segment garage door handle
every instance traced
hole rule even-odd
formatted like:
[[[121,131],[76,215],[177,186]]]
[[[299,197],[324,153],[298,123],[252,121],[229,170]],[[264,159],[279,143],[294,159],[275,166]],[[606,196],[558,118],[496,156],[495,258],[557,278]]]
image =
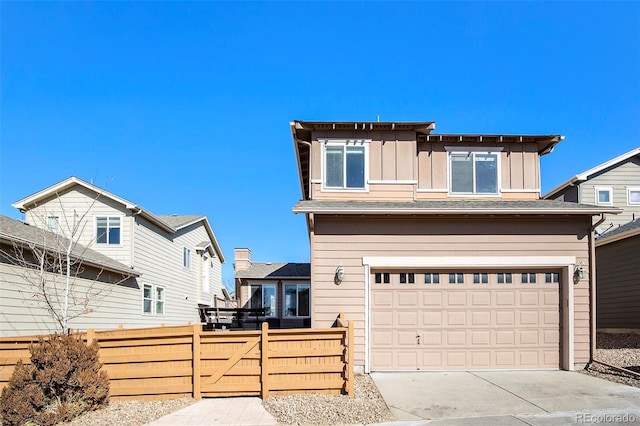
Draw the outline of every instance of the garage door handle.
[[[420,341],[421,335],[419,334],[416,335],[417,343],[419,345],[420,345]]]

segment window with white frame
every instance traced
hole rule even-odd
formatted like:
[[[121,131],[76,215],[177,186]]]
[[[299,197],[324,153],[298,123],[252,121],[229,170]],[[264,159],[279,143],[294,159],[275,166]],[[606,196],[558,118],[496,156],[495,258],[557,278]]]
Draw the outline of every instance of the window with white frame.
[[[277,307],[276,284],[252,284],[250,287],[250,295],[249,304],[251,309],[258,309],[265,308],[265,315],[272,317],[277,315]]]
[[[164,315],[165,299],[165,292],[164,288],[160,286],[156,286],[148,284],[143,284],[143,313],[147,314],[156,315]]]
[[[96,243],[100,244],[119,245],[121,240],[121,218],[118,216],[98,216],[96,219]]]
[[[362,190],[366,189],[368,169],[367,162],[368,141],[360,140],[330,140],[324,142],[323,149],[324,170],[323,183],[324,188],[329,189],[333,189]]]
[[[598,205],[613,205],[613,189],[610,187],[601,187],[595,186],[595,203]]]
[[[59,221],[59,216],[47,216],[47,229],[54,232],[58,230],[60,222]]]
[[[285,284],[284,288],[285,292],[284,311],[285,317],[310,317],[310,284]]]
[[[449,169],[450,179],[449,186],[451,194],[499,194],[499,152],[453,151],[449,153]]]
[[[627,204],[630,205],[640,205],[640,187],[628,187],[627,190]]]
[[[191,249],[187,248],[188,247],[183,247],[183,266],[186,270],[191,268]]]

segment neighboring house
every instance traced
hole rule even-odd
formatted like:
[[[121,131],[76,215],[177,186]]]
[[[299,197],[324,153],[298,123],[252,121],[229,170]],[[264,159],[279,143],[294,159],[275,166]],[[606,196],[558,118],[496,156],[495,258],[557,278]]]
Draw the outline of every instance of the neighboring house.
[[[272,328],[291,328],[310,327],[311,318],[310,301],[310,263],[302,263],[251,262],[251,250],[247,248],[235,248],[234,263],[236,287],[235,293],[238,297],[238,305],[243,308],[265,308],[268,322]]]
[[[601,331],[626,331],[633,329],[640,331],[640,270],[640,219],[636,219],[610,231],[596,239],[597,287],[596,297],[597,301],[597,328]]]
[[[74,226],[78,229],[75,240],[81,245],[135,271],[139,275],[134,279],[137,287],[135,294],[129,293],[121,303],[131,307],[124,312],[111,305],[101,306],[95,315],[101,317],[96,328],[113,328],[121,324],[128,327],[168,325],[199,321],[197,306],[214,306],[218,298],[223,300],[221,270],[224,257],[206,216],[155,215],[136,204],[75,177],[71,177],[65,180],[16,202],[12,205],[25,213],[25,222],[32,227],[53,232],[62,232]],[[3,297],[3,303],[16,303],[10,307],[3,307],[1,321],[13,322],[19,318],[10,313],[21,309],[22,303],[18,301],[9,302]],[[13,284],[6,281],[3,274],[3,292]],[[12,324],[24,334],[32,330],[22,330],[20,325]],[[3,326],[2,333],[8,328]]]
[[[355,323],[355,365],[364,370],[571,369],[589,362],[595,335],[591,291],[594,285],[590,245],[593,241],[592,216],[618,212],[615,208],[540,199],[540,156],[550,153],[562,137],[557,135],[489,135],[433,134],[434,122],[319,122],[293,121],[291,125],[303,198],[292,211],[305,214],[310,238],[311,327],[329,327],[341,311]]]
[[[599,233],[604,233],[640,217],[640,148],[636,148],[586,171],[578,174],[546,193],[542,198],[570,202],[591,204],[608,207],[616,207],[622,209],[622,213],[616,216],[609,216],[598,228]]]

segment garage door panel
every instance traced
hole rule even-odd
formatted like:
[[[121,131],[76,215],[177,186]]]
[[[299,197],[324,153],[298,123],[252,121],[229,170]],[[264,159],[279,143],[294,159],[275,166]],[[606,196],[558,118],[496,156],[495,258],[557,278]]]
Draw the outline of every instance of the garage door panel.
[[[519,272],[513,272],[513,282],[497,284],[497,273],[488,272],[488,283],[473,284],[473,273],[464,273],[464,283],[448,284],[448,273],[440,272],[440,284],[424,283],[420,272],[415,272],[415,283],[399,283],[399,279],[392,279],[391,284],[372,285],[371,310],[371,361],[373,370],[435,370],[559,368],[561,335],[560,288],[559,283],[544,283],[545,275],[537,272],[537,283],[521,283]]]

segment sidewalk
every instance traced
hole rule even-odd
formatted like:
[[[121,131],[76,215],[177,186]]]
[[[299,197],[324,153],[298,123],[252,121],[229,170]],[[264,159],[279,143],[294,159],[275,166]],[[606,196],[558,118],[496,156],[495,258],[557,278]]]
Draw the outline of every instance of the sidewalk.
[[[205,398],[191,405],[147,424],[144,426],[174,426],[179,425],[200,426],[218,425],[273,426],[278,425],[273,416],[263,407],[261,398],[255,397],[230,397],[228,398]]]

